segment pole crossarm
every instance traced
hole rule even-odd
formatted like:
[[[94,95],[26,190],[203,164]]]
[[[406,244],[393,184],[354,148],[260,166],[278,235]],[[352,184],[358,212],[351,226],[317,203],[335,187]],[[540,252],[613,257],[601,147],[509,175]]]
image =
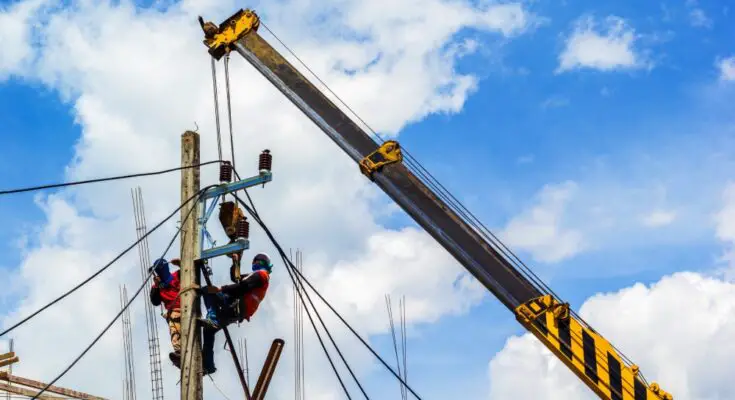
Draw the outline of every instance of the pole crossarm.
[[[272,181],[272,173],[267,171],[262,171],[259,175],[251,177],[238,181],[229,183],[225,183],[205,191],[202,197],[202,201],[208,199],[227,194],[251,187],[266,183]]]
[[[225,245],[204,250],[201,253],[200,259],[208,259],[228,254],[237,253],[249,249],[249,239],[239,238],[233,242]]]

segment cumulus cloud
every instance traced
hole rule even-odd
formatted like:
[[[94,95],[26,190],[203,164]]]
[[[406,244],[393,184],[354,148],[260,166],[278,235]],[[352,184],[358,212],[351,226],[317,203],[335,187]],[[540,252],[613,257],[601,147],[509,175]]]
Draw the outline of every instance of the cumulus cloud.
[[[300,246],[305,252],[304,272],[364,335],[386,332],[386,324],[374,317],[382,312],[384,292],[408,295],[408,323],[430,322],[448,314],[462,312],[479,300],[481,289],[427,234],[412,229],[392,230],[378,225],[375,210],[387,201],[336,146],[246,62],[235,55],[231,68],[237,170],[243,175],[256,172],[256,154],[265,147],[274,153],[274,182],[251,193],[262,215],[284,246]],[[139,10],[127,2],[80,2],[45,15],[35,54],[16,52],[15,60],[33,60],[22,74],[59,92],[72,108],[83,131],[67,170],[68,180],[166,168],[179,163],[180,133],[197,123],[202,140],[202,160],[217,159],[209,63],[196,15],[220,21],[238,7],[232,3],[183,1],[161,10]],[[462,29],[484,30],[502,37],[520,34],[533,18],[519,3],[485,4],[433,1],[417,3],[342,2],[326,12],[324,5],[307,2],[268,3],[258,10],[265,20],[344,99],[379,131],[394,135],[406,124],[435,112],[457,112],[477,83],[472,74],[460,74],[453,68],[458,58],[477,47],[453,38]],[[66,290],[109,261],[134,238],[129,181],[74,188],[38,201],[48,218],[38,239],[26,249],[11,286],[26,289],[16,305],[2,317],[4,327]],[[18,373],[43,380],[55,376],[117,312],[117,284],[127,283],[130,294],[140,284],[135,254],[130,254],[86,287],[13,333],[22,360]],[[251,323],[234,331],[236,337],[246,335],[253,359],[261,361],[273,336],[289,337],[292,331],[292,300],[287,274],[279,264],[268,299]],[[119,397],[116,367],[122,364],[118,336],[109,334],[59,383],[112,398]],[[145,195],[149,228],[180,203],[177,175],[137,180]],[[306,358],[316,363],[307,371],[310,394],[317,398],[339,398],[337,388],[314,337],[307,333]],[[176,228],[173,221],[151,237],[151,256],[157,258]],[[283,368],[271,385],[274,398],[291,394],[288,368]],[[355,345],[345,350],[360,373],[371,370],[373,363]],[[165,392],[175,394],[177,371],[164,360]],[[138,303],[133,310],[135,343],[144,343],[144,328],[140,323],[142,311]],[[253,227],[251,238],[253,250],[271,250],[263,233]],[[218,346],[219,376],[233,373],[226,354]],[[225,260],[214,261],[215,282],[227,281]],[[216,167],[202,169],[202,183],[216,180]],[[236,393],[236,382],[222,379],[217,382],[227,393]],[[169,350],[167,332],[159,323],[163,357]],[[145,360],[147,349],[138,346],[136,360]],[[138,376],[148,374],[146,363],[139,362]],[[14,12],[32,3],[26,2],[9,9]],[[347,339],[343,332],[335,338],[343,345]],[[211,229],[217,239],[224,239],[218,228]],[[147,385],[139,385],[139,394],[147,393]],[[177,243],[168,257],[177,255]],[[284,353],[284,364],[292,356]]]
[[[711,28],[713,24],[712,18],[709,18],[703,9],[699,7],[699,2],[696,0],[687,0],[686,4],[689,9],[689,20],[690,24],[694,27],[703,28]]]
[[[24,1],[26,2],[0,4],[0,42],[2,45],[0,48],[0,80],[4,79],[11,74],[21,71],[23,66],[30,62],[33,54],[32,43],[33,24],[32,19],[36,17],[36,12],[41,9],[45,2],[44,0]]]
[[[720,79],[723,81],[735,81],[735,55],[730,57],[718,60],[716,64],[720,74]]]
[[[571,35],[567,38],[564,49],[559,57],[559,65],[557,69],[557,73],[586,68],[607,71],[642,68],[647,64],[642,53],[637,46],[635,30],[623,19],[615,16],[610,16],[601,21],[596,21],[592,16],[585,16],[578,20]],[[603,26],[598,30],[598,25]]]
[[[676,217],[676,213],[671,211],[661,210],[656,210],[642,218],[643,224],[648,227],[660,227],[665,226],[670,224],[674,221]]]
[[[729,339],[735,332],[735,320],[731,317],[735,311],[735,284],[694,273],[678,273],[664,278],[650,286],[637,284],[613,293],[599,294],[587,300],[579,311],[582,317],[636,363],[648,380],[657,382],[675,398],[698,399],[731,398],[735,395],[735,388],[731,383],[730,373],[735,366],[735,347]],[[510,338],[501,352],[489,363],[490,399],[518,398],[551,399],[594,399],[592,392],[530,334]],[[516,385],[520,376],[536,385]],[[681,315],[687,315],[686,323],[682,323]]]
[[[536,260],[550,263],[557,262],[575,255],[585,248],[585,243],[581,233],[574,229],[567,228],[564,224],[564,219],[568,203],[578,190],[576,183],[570,181],[556,185],[547,185],[537,194],[536,204],[511,220],[505,227],[500,234],[504,241],[512,248],[518,248],[529,252]]]

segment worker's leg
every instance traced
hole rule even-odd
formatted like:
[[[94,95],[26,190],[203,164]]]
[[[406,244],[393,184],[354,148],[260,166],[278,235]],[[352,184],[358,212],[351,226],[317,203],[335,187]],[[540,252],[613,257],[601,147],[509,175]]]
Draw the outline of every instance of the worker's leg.
[[[169,354],[169,358],[178,368],[180,364],[180,359],[181,349],[180,340],[181,330],[180,323],[181,315],[179,309],[174,309],[169,312],[167,318],[173,351]]]
[[[220,321],[219,319],[228,301],[228,296],[222,293],[211,294],[205,293],[203,297],[207,313],[206,317],[200,320],[204,325],[216,330],[220,328]]]
[[[203,347],[202,351],[203,371],[205,375],[214,373],[216,369],[214,361],[214,347],[215,335],[217,330],[207,326],[203,330]]]

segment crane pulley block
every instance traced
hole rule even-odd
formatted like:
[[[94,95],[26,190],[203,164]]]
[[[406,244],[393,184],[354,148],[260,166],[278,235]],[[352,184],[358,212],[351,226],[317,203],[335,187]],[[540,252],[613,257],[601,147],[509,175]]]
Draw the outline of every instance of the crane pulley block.
[[[372,174],[384,166],[393,163],[402,161],[402,154],[399,143],[396,141],[390,140],[384,142],[380,147],[359,162],[361,172],[372,180]]]
[[[639,368],[635,365],[627,364],[616,349],[603,337],[574,315],[570,314],[569,303],[559,303],[552,295],[544,295],[521,304],[515,309],[517,320],[540,340],[586,384],[603,399],[620,400],[673,400],[672,395],[664,391],[655,383],[648,385],[639,375]]]
[[[233,43],[252,31],[257,31],[260,24],[260,20],[258,16],[254,11],[247,9],[241,9],[218,26],[211,22],[204,22],[202,17],[197,18],[204,32],[205,38],[203,42],[209,49],[209,53],[217,60],[229,52]]]

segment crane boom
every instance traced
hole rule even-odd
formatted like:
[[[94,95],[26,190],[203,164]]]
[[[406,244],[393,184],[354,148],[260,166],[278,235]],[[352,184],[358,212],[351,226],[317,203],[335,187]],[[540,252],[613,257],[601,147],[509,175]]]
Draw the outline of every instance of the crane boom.
[[[638,371],[638,367],[627,362],[609,342],[577,316],[570,312],[569,306],[528,279],[499,251],[403,163],[403,156],[400,145],[395,141],[387,141],[379,145],[337,106],[257,33],[260,21],[256,13],[250,10],[240,10],[218,26],[210,22],[199,21],[205,33],[204,42],[213,58],[219,59],[233,50],[240,54],[340,147],[359,166],[360,170],[390,197],[514,314],[519,322],[548,348],[590,388],[603,400],[673,400],[672,396],[655,383],[647,384]]]

